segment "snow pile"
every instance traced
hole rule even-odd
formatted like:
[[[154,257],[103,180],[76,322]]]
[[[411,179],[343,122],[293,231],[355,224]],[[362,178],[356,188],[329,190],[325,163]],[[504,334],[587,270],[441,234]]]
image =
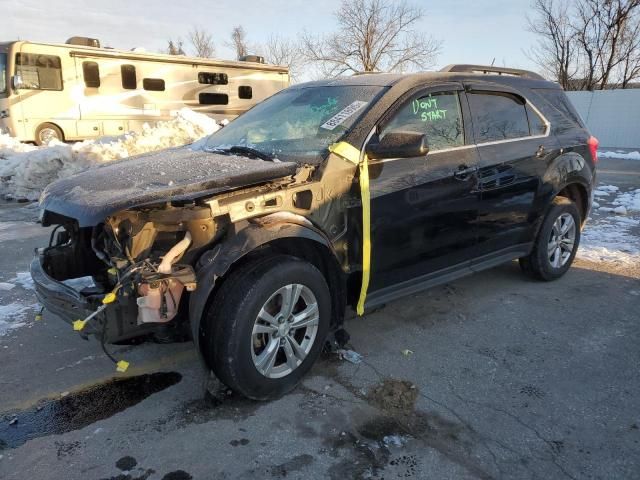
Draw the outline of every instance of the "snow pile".
[[[184,108],[171,120],[158,122],[154,127],[145,124],[141,132],[131,133],[116,137],[108,137],[71,144],[53,142],[47,146],[39,147],[23,144],[6,135],[0,135],[0,193],[13,198],[37,199],[41,191],[50,183],[58,179],[68,176],[95,165],[149,152],[188,144],[211,134],[220,128],[216,121],[206,115]]]
[[[636,151],[626,153],[622,152],[605,151],[603,152],[598,152],[598,158],[612,158],[619,159],[636,160],[640,161],[640,152]]]
[[[635,190],[620,194],[616,198],[612,203],[619,208],[624,209],[629,212],[640,212],[640,189],[635,189]]]
[[[590,219],[582,233],[581,242],[577,257],[596,262],[607,262],[619,265],[630,266],[640,264],[640,239],[638,235],[640,231],[640,218],[633,217],[635,212],[640,212],[640,189],[630,191],[617,194],[613,201],[602,197],[619,191],[618,187],[612,186],[599,186],[597,190],[601,193],[600,201],[608,200],[611,204],[597,208],[598,215]],[[611,213],[628,216],[607,215]]]

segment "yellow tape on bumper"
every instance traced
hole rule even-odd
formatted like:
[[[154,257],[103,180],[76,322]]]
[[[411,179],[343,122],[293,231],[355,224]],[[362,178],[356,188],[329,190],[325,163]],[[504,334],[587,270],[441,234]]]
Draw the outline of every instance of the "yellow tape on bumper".
[[[359,166],[361,198],[362,204],[362,228],[363,232],[362,247],[362,282],[361,289],[357,306],[357,314],[361,316],[364,314],[364,308],[370,277],[370,263],[371,253],[370,230],[370,195],[369,186],[368,159],[365,153],[360,161],[361,152],[355,147],[346,142],[340,142],[330,146],[329,150],[334,153]]]

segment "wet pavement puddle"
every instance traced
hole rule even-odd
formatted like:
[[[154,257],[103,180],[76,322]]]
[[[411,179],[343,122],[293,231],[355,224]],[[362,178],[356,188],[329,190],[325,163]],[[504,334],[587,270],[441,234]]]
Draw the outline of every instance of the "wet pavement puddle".
[[[146,398],[180,382],[182,375],[176,372],[160,372],[113,380],[71,393],[59,399],[45,401],[27,410],[12,413],[0,414],[0,450],[18,447],[31,439],[54,434],[60,434],[83,428],[93,423],[107,418],[139,403]]]

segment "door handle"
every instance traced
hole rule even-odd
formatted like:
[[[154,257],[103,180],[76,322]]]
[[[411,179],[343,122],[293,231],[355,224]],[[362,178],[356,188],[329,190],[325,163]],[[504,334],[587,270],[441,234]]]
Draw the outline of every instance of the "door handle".
[[[458,166],[457,170],[453,173],[454,178],[458,179],[459,180],[467,180],[470,176],[472,174],[477,170],[475,167],[469,167],[463,164]]]

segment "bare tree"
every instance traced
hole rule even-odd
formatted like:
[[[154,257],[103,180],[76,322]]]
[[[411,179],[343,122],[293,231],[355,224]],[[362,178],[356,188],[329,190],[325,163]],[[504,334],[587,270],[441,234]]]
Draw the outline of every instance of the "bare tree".
[[[630,82],[640,76],[640,22],[636,19],[635,23],[624,34],[621,40],[621,54],[623,59],[618,68],[618,75],[622,88],[628,88]]]
[[[205,58],[212,58],[215,54],[215,45],[211,34],[203,29],[194,26],[190,31],[188,35],[189,40],[194,51],[195,56]]]
[[[577,69],[576,65],[577,49],[575,39],[576,33],[570,21],[569,7],[566,0],[535,0],[533,7],[536,14],[534,18],[527,16],[528,27],[530,31],[538,35],[539,39],[537,44],[527,55],[549,76],[557,80],[564,89],[569,90]]]
[[[234,27],[232,31],[230,37],[230,41],[226,44],[231,48],[235,49],[237,59],[247,55],[249,50],[246,38],[246,33],[244,28],[240,25]]]
[[[168,45],[166,50],[166,54],[167,53],[171,55],[185,55],[185,52],[183,48],[183,42],[182,40],[178,38],[177,40],[169,39],[168,41]]]
[[[291,80],[295,82],[299,77],[300,71],[304,64],[304,59],[301,51],[296,41],[291,39],[281,37],[277,35],[272,35],[260,49],[263,53],[267,62],[276,65],[286,65],[289,69]]]
[[[405,0],[343,0],[335,15],[339,30],[328,35],[319,37],[304,33],[301,37],[306,58],[319,66],[323,74],[330,76],[342,75],[350,72],[403,71],[411,69],[427,69],[433,65],[442,43],[416,30],[424,14],[421,8],[409,5]]]
[[[603,89],[620,83],[625,89],[632,80],[640,76],[640,0],[535,0],[533,6],[535,17],[529,20],[529,29],[539,36],[539,42],[532,50],[529,55],[545,73],[557,80],[566,89]]]

